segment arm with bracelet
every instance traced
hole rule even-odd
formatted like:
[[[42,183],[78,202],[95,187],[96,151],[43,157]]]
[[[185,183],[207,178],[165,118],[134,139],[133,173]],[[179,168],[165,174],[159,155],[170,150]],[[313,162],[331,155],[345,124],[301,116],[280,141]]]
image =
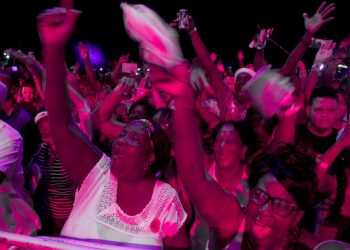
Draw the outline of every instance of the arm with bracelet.
[[[317,83],[317,81],[321,73],[323,66],[324,68],[323,64],[332,58],[333,50],[335,48],[336,44],[331,40],[321,45],[316,55],[310,72],[306,81],[304,91],[306,99],[308,101],[311,95],[311,94]]]
[[[211,87],[212,87],[218,100],[220,111],[220,115],[222,120],[241,120],[241,114],[239,109],[237,106],[238,100],[237,96],[224,82],[221,74],[214,63],[212,61],[210,57],[210,53],[202,40],[194,24],[193,19],[190,15],[189,18],[188,32],[197,56],[204,67]]]
[[[339,138],[327,151],[316,159],[317,165],[318,166],[316,170],[318,176],[319,182],[318,188],[319,190],[327,192],[331,188],[329,183],[330,183],[334,182],[334,178],[328,174],[329,168],[335,161],[338,156],[342,153],[344,149],[348,148],[350,145],[350,125],[348,124]]]

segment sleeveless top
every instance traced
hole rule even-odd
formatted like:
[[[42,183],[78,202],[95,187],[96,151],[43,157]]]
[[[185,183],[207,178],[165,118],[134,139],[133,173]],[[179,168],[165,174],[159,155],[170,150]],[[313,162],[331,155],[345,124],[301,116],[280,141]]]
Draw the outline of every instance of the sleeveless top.
[[[116,202],[118,182],[116,178],[111,174],[110,167],[111,160],[104,154],[100,160],[87,176],[76,194],[72,212],[64,226],[61,234],[64,236],[88,239],[95,239],[156,246],[162,246],[162,239],[167,236],[174,236],[181,227],[186,219],[187,215],[183,208],[179,198],[175,190],[169,185],[160,181],[156,182],[151,199],[140,214],[131,216],[125,213]]]

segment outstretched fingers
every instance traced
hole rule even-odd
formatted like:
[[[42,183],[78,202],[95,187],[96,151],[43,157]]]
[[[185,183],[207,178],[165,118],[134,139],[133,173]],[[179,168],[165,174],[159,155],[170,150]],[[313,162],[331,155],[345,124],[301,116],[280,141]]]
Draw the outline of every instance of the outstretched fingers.
[[[323,23],[327,23],[335,19],[333,18],[335,17],[330,17],[326,19],[323,19]]]
[[[335,5],[336,4],[332,3],[328,5],[325,9],[320,12],[319,12],[322,16],[326,17],[327,16],[336,9]]]
[[[326,6],[326,1],[323,1],[319,7],[318,8],[316,12],[317,13],[321,13],[323,10],[324,6]]]

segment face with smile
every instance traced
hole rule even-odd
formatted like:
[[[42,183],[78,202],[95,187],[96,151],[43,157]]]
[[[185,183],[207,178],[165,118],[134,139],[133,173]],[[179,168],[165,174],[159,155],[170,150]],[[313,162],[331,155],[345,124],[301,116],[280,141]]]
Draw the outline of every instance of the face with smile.
[[[139,179],[144,177],[145,173],[144,167],[150,165],[153,161],[154,157],[153,150],[151,143],[151,139],[149,137],[148,132],[143,122],[139,121],[134,121],[128,124],[128,125],[114,142],[112,146],[112,168],[119,180],[132,180]]]
[[[231,124],[224,124],[220,129],[216,137],[214,145],[214,149],[215,159],[218,167],[223,168],[231,168],[238,165],[244,157],[245,150],[246,148],[243,144],[240,137],[238,130]]]
[[[272,174],[268,173],[261,178],[250,194],[250,201],[247,208],[246,221],[246,230],[249,240],[259,247],[267,247],[274,249],[279,246],[285,246],[288,242],[290,231],[294,229],[298,224],[304,213],[298,209],[294,198]],[[264,205],[258,205],[260,201]]]

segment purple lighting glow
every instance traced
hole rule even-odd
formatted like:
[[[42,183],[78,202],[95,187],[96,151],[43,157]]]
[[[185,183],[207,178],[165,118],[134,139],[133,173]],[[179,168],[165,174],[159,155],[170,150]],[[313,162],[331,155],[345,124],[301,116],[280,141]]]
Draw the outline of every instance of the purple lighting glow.
[[[102,50],[98,45],[87,42],[83,42],[86,48],[89,50],[90,54],[90,59],[91,63],[94,68],[99,68],[105,65],[106,61],[106,58]],[[80,54],[78,46],[75,46],[76,49],[75,49],[80,61],[84,61],[83,60]]]

